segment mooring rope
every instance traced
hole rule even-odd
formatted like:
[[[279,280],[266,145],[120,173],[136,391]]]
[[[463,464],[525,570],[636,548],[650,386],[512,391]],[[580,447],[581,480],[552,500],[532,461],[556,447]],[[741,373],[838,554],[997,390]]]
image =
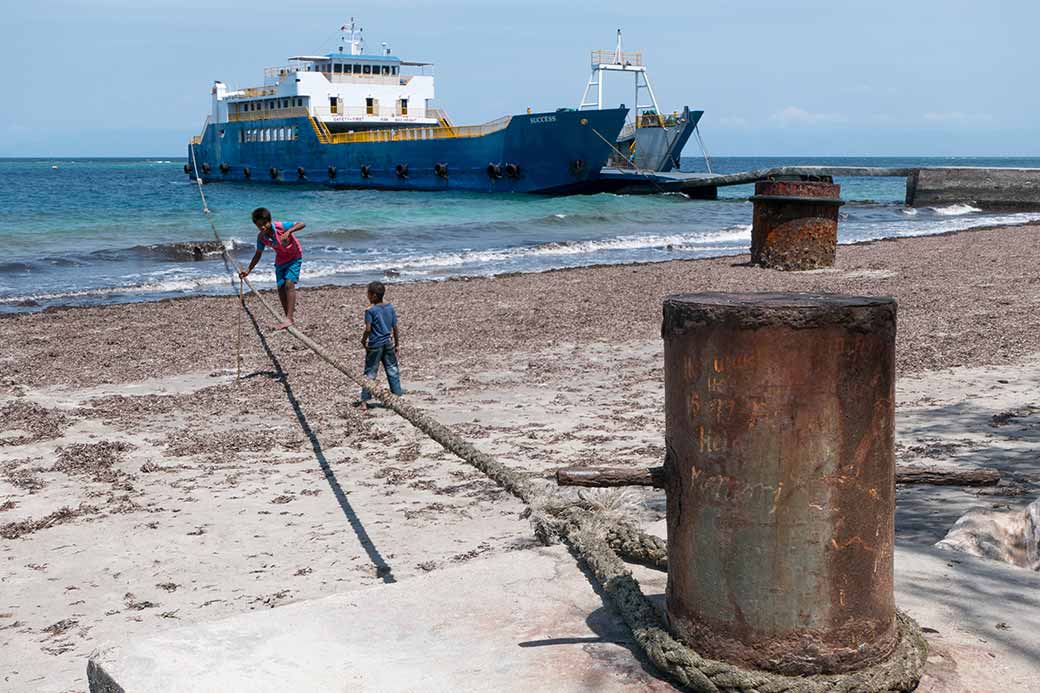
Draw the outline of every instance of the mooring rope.
[[[630,160],[612,143],[606,138],[593,126],[592,131],[603,141],[622,159],[631,163],[636,173],[645,177],[657,188],[658,192],[663,194],[668,192],[661,187],[656,180],[653,173],[647,172],[639,168],[634,159]]]
[[[699,130],[699,124],[694,126],[694,131],[704,158],[708,174],[713,174],[711,166],[710,156]]]
[[[886,661],[851,673],[836,675],[788,676],[750,669],[703,657],[671,636],[656,607],[645,595],[620,556],[666,570],[667,552],[664,542],[623,521],[610,517],[579,494],[577,502],[537,488],[534,481],[481,451],[423,411],[408,404],[375,381],[359,375],[293,325],[285,330],[356,384],[369,389],[378,400],[462,460],[480,471],[527,506],[537,537],[548,543],[557,539],[567,546],[589,567],[650,661],[664,674],[695,693],[880,693],[913,691],[918,685],[927,655],[927,645],[916,621],[899,611],[897,615],[899,638],[895,651]],[[203,209],[223,254],[227,269],[241,270],[223,242],[206,201],[192,146],[191,153]],[[247,279],[240,278],[275,320],[281,317]]]

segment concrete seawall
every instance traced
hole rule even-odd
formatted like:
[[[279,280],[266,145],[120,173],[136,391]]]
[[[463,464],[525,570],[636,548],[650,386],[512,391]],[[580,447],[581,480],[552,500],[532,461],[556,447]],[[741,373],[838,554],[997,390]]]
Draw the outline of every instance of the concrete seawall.
[[[916,207],[968,203],[985,210],[1014,211],[1040,210],[1040,168],[994,168],[960,167],[916,168],[818,166],[786,166],[728,174],[715,174],[680,172],[658,173],[630,170],[604,169],[591,192],[612,192],[622,194],[657,194],[669,192],[680,192],[693,199],[716,199],[718,187],[749,184],[772,179],[829,181],[840,177],[906,177],[906,201],[907,206]]]
[[[969,203],[985,210],[1040,210],[1040,169],[1004,168],[948,168],[920,168],[907,175],[906,204],[915,207],[959,203]]]

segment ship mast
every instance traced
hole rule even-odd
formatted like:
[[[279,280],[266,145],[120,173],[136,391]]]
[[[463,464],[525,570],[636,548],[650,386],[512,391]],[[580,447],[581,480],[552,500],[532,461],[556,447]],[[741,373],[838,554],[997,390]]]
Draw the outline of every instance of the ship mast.
[[[633,75],[635,87],[635,95],[634,107],[631,112],[637,127],[640,122],[640,114],[651,109],[655,115],[660,116],[660,111],[644,65],[641,52],[624,53],[622,42],[622,30],[618,28],[615,50],[593,50],[591,56],[591,66],[592,72],[577,110],[593,109],[598,110],[603,108],[603,88],[605,73],[610,72],[625,72]],[[594,88],[593,100],[589,100]]]
[[[339,47],[339,52],[344,54],[345,48],[348,44],[350,48],[349,55],[362,55],[364,48],[363,29],[358,26],[354,17],[351,17],[349,24],[345,24],[339,29],[342,33],[341,44]]]

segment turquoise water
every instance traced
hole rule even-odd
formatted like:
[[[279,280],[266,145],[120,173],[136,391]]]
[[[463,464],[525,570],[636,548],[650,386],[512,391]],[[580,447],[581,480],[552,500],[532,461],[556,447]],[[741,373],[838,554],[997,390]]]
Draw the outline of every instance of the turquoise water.
[[[248,215],[255,206],[269,206],[277,218],[305,222],[303,286],[359,283],[378,278],[389,282],[534,271],[591,264],[655,261],[746,252],[750,239],[751,185],[721,189],[719,201],[693,201],[678,195],[646,196],[597,195],[554,198],[533,196],[353,191],[259,185],[217,184],[204,187],[218,227],[243,262],[251,256],[256,234]],[[217,251],[196,260],[189,243],[212,239],[194,184],[184,175],[180,159],[9,159],[0,161],[0,207],[3,211],[6,251],[0,259],[0,312],[38,310],[50,306],[152,300],[174,296],[232,291]],[[964,203],[933,209],[903,208],[905,181],[898,178],[837,179],[842,186],[840,242],[934,233],[986,225],[1040,220],[1040,214],[986,214]],[[1040,167],[1040,158],[753,158],[713,159],[713,170],[724,173],[783,165],[920,166],[956,165]],[[262,287],[274,284],[269,258],[252,275]],[[683,159],[683,170],[703,170],[703,160]]]

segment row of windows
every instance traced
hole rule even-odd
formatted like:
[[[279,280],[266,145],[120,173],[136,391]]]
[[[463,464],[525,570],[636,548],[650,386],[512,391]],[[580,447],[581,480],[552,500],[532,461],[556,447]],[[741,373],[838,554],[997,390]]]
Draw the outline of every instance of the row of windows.
[[[244,102],[238,105],[242,112],[282,109],[294,107],[303,107],[304,103],[303,97],[291,97],[293,98],[269,99],[260,101]]]
[[[238,135],[239,143],[267,142],[276,141],[290,141],[298,139],[298,128],[294,127],[276,127],[274,128],[249,128],[239,130]]]
[[[320,64],[308,65],[305,71],[311,71],[320,72],[324,74],[350,74],[379,75],[390,76],[399,74],[399,66],[356,64],[326,63]]]

